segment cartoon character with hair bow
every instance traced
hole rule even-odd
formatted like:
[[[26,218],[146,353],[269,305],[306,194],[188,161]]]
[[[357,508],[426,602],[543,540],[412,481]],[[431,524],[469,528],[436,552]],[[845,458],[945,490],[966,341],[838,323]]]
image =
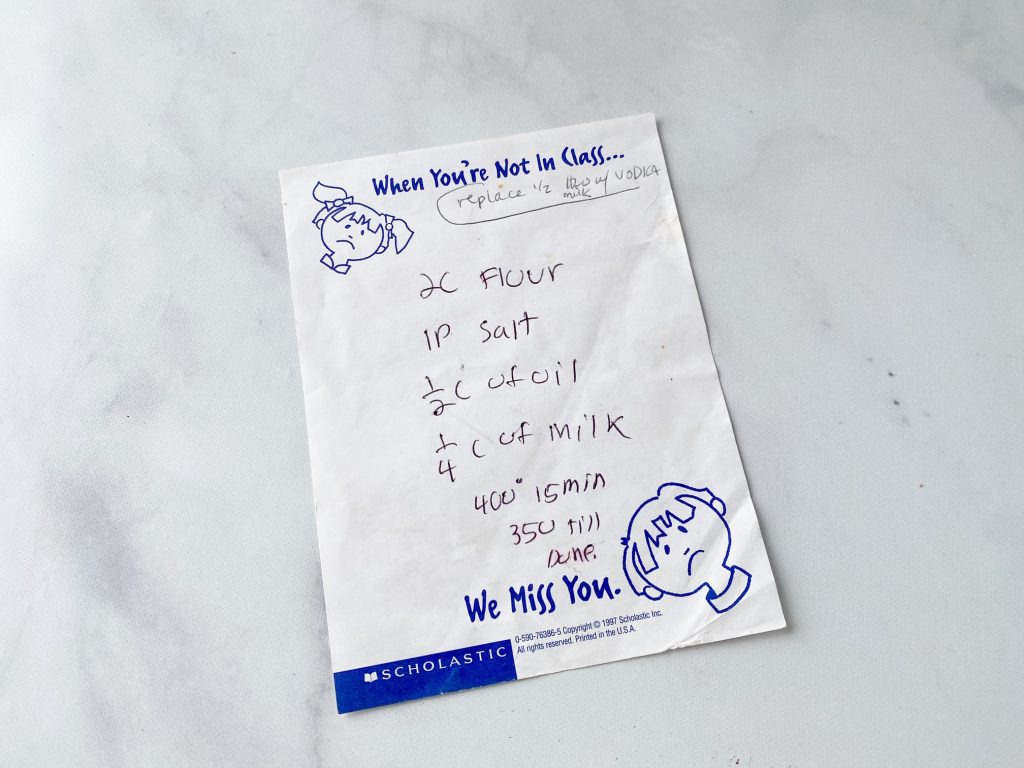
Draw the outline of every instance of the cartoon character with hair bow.
[[[383,214],[365,205],[354,201],[344,188],[329,186],[318,181],[312,192],[313,198],[323,205],[312,221],[320,229],[322,242],[328,251],[320,258],[323,264],[338,274],[347,274],[353,262],[362,261],[390,250],[400,253],[405,249],[414,234],[405,221],[388,214]]]

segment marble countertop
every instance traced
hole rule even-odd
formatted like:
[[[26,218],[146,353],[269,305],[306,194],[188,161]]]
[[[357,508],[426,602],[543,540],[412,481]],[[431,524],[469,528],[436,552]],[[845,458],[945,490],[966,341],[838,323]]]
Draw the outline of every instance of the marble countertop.
[[[1024,721],[1024,488],[1024,9],[1018,1],[971,2],[509,3],[291,3],[141,4],[110,0],[77,6],[46,1],[0,9],[0,164],[4,179],[0,228],[0,764],[7,766],[309,766],[416,765],[971,766],[1020,764]],[[276,170],[645,112],[656,113],[714,349],[790,628],[780,632],[341,717],[334,713],[300,382]]]

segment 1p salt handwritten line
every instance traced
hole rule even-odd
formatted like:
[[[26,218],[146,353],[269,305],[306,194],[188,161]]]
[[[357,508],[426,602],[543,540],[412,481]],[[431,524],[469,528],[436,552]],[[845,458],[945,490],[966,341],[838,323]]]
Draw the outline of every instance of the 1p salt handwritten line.
[[[478,183],[454,189],[440,196],[436,202],[437,212],[447,222],[457,226],[461,226],[491,222],[565,205],[598,200],[631,191],[639,190],[639,186],[608,193],[598,196],[565,201],[502,216],[470,222],[454,222],[447,218],[440,209],[440,202],[446,197],[454,193],[463,191],[473,186],[482,186]]]

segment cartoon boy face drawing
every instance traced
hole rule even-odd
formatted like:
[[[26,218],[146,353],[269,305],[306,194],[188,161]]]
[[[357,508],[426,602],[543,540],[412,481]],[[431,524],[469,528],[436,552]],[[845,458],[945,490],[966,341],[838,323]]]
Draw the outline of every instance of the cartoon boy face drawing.
[[[633,515],[624,538],[623,566],[626,577],[635,594],[655,601],[666,595],[687,597],[707,588],[705,599],[716,612],[723,613],[734,607],[748,591],[752,577],[747,571],[729,563],[731,532],[725,519],[726,507],[724,501],[707,488],[697,488],[677,483],[666,483],[659,487],[657,495],[642,503]]]
[[[347,274],[352,262],[363,261],[392,248],[396,254],[403,251],[414,234],[404,220],[379,212],[354,200],[344,188],[328,186],[318,182],[311,195],[323,205],[314,218],[313,223],[320,228],[321,240],[327,251],[320,259],[323,264],[338,274]]]

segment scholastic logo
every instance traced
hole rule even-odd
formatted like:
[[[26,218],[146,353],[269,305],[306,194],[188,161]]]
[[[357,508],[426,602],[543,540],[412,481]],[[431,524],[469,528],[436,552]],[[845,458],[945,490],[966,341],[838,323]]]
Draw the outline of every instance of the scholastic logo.
[[[336,696],[339,714],[377,706],[495,683],[517,679],[512,645],[509,638],[491,643],[437,652],[427,655],[388,662],[334,673]]]
[[[380,667],[379,671],[381,680],[391,680],[395,678],[403,678],[421,674],[439,672],[463,667],[472,664],[478,664],[505,658],[511,653],[511,649],[500,645],[496,647],[479,648],[471,651],[448,653],[431,658],[411,660],[407,662],[402,662],[390,667]],[[371,675],[373,680],[377,680],[377,670],[363,675],[368,683]]]

